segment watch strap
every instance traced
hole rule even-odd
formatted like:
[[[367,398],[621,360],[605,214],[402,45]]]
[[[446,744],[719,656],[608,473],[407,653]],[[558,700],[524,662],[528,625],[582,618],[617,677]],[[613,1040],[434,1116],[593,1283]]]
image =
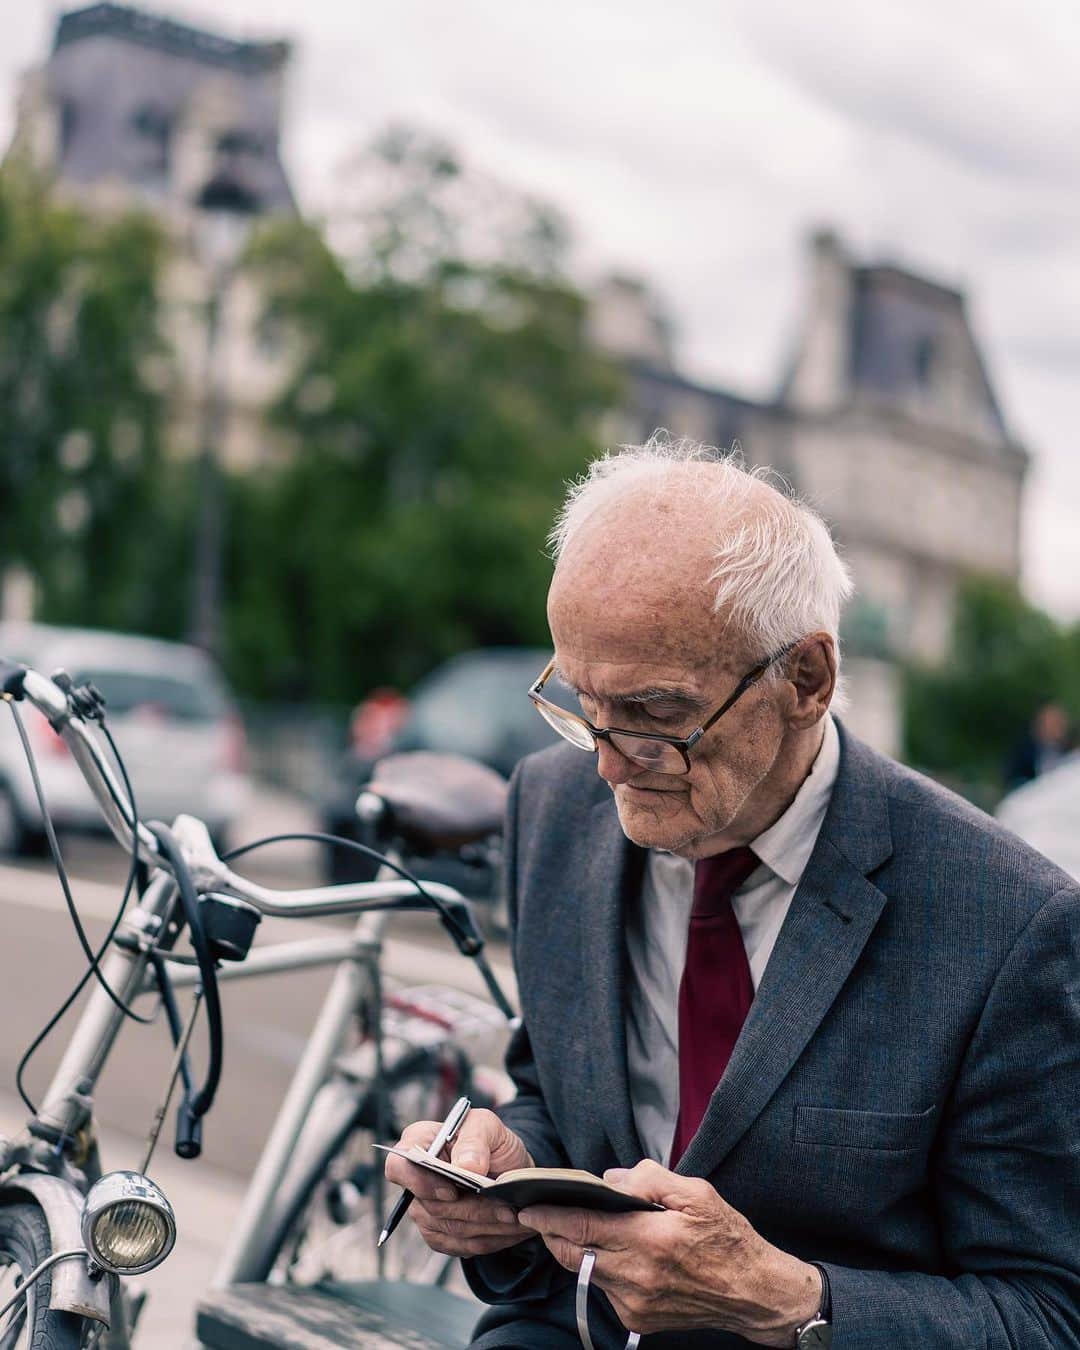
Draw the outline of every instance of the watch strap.
[[[832,1340],[831,1317],[831,1291],[827,1270],[820,1263],[811,1262],[821,1275],[822,1283],[821,1299],[818,1313],[808,1321],[797,1328],[794,1350],[828,1350]]]
[[[831,1303],[831,1290],[828,1272],[825,1266],[817,1262],[809,1262],[821,1273],[822,1283],[822,1299],[818,1314],[819,1318],[831,1323],[832,1312]]]

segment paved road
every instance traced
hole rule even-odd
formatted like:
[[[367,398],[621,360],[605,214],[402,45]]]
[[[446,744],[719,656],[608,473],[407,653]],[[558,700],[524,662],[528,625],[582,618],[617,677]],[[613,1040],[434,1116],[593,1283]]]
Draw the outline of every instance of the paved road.
[[[206,1286],[247,1176],[259,1153],[331,977],[329,970],[271,976],[222,986],[226,1029],[226,1065],[222,1088],[206,1126],[204,1155],[197,1163],[183,1163],[171,1153],[171,1112],[153,1169],[177,1207],[181,1237],[167,1264],[147,1278],[155,1289],[139,1344],[146,1350],[178,1350],[198,1290]],[[15,1067],[24,1049],[81,974],[84,963],[54,874],[43,863],[21,866],[0,865],[0,1087],[0,1132],[17,1128],[22,1107],[14,1096]],[[171,1049],[165,1027],[125,1027],[95,1095],[104,1136],[103,1156],[107,1167],[138,1167],[145,1133],[168,1076]],[[445,983],[481,994],[482,982],[453,949],[438,923],[418,915],[395,919],[386,947],[387,973],[408,983]],[[65,845],[77,899],[91,943],[103,936],[118,901],[124,861],[107,841],[77,840]],[[282,846],[249,871],[268,886],[297,887],[318,882],[317,856],[305,846]],[[31,1098],[39,1099],[77,1015],[73,1011],[33,1061],[26,1079]],[[347,921],[302,922],[267,919],[260,928],[260,944],[348,929]],[[295,802],[263,794],[259,819],[262,830],[305,827],[305,814]],[[514,990],[504,950],[489,953],[510,994]],[[496,1058],[500,1047],[489,1043],[484,1058]]]

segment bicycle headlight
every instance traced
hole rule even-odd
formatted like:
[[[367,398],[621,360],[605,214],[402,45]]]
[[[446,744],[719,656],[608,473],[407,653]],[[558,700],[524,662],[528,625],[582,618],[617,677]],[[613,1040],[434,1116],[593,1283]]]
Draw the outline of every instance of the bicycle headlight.
[[[85,1199],[81,1223],[82,1239],[93,1260],[105,1270],[121,1275],[139,1274],[157,1266],[171,1252],[176,1236],[176,1225],[172,1207],[160,1189],[145,1175],[130,1171],[115,1171],[104,1176],[92,1186]]]

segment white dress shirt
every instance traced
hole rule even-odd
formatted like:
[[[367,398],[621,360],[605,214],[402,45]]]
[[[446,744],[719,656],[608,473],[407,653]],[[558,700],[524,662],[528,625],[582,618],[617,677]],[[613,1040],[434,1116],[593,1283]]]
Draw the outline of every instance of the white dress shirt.
[[[647,1156],[667,1166],[677,1120],[679,1096],[678,1045],[678,994],[685,962],[689,920],[693,899],[694,863],[675,855],[655,850],[649,854],[639,903],[628,908],[626,935],[629,969],[626,1026],[629,1089],[636,1127]],[[827,714],[823,743],[808,775],[784,815],[749,844],[761,863],[731,898],[739,927],[756,992],[798,884],[815,845],[829,803],[839,764],[839,739],[833,719]]]

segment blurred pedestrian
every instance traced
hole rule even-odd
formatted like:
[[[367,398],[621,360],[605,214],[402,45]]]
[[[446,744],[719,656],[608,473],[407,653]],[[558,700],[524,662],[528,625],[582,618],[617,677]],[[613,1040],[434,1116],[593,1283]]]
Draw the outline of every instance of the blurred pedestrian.
[[[378,687],[356,706],[351,717],[349,732],[349,752],[355,759],[372,762],[389,751],[408,714],[410,701],[397,690],[389,687]]]
[[[1006,787],[1010,790],[1036,778],[1055,766],[1072,748],[1072,734],[1067,713],[1060,703],[1050,700],[1039,707],[1024,732],[1011,751],[1006,768]]]

